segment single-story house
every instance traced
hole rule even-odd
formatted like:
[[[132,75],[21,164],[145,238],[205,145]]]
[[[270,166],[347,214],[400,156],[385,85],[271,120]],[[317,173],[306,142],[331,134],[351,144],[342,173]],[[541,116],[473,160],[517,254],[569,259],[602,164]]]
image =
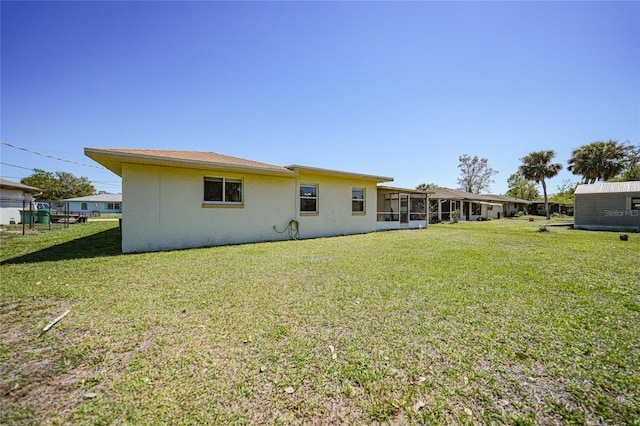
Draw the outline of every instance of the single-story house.
[[[495,203],[502,203],[503,207],[503,217],[511,217],[515,216],[519,212],[526,213],[531,202],[531,201],[526,200],[504,195],[491,194],[487,196]]]
[[[640,181],[586,184],[578,185],[574,193],[574,229],[619,231],[640,232]]]
[[[288,239],[292,236],[308,238],[372,232],[378,230],[378,209],[381,204],[377,184],[394,180],[390,177],[324,169],[300,165],[280,166],[209,152],[104,148],[85,148],[85,154],[122,178],[122,252],[140,252]],[[426,226],[426,214],[423,221],[417,213],[419,202],[404,196],[411,190],[388,190],[399,195],[399,201],[389,197],[389,206],[396,205],[401,214],[397,218],[397,228]]]
[[[42,190],[34,187],[14,182],[4,179],[0,179],[0,224],[6,225],[11,224],[17,224],[21,223],[21,218],[20,209],[29,209],[31,203],[38,194],[42,193]]]
[[[87,214],[122,213],[122,194],[98,194],[100,195],[95,195],[66,199],[62,200],[65,204],[65,211],[72,213]]]
[[[457,210],[460,213],[459,220],[464,221],[472,221],[484,219],[498,219],[508,216],[513,216],[517,211],[525,209],[529,201],[501,195],[494,195],[476,194],[454,189],[436,187],[431,189],[432,193],[430,196],[431,204],[431,220],[444,221],[452,220],[452,213]]]
[[[554,214],[573,215],[574,206],[572,204],[568,204],[555,201],[548,201],[549,209],[549,214]],[[546,216],[546,206],[544,200],[536,200],[530,202],[529,206],[528,213],[534,215]]]

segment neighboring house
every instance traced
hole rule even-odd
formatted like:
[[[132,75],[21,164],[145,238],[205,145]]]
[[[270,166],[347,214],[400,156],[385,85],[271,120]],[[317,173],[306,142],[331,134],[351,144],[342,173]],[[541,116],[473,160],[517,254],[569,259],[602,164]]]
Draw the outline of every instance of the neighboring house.
[[[466,221],[473,221],[483,219],[498,219],[508,216],[513,216],[517,211],[524,210],[528,204],[528,201],[501,195],[492,195],[476,194],[458,190],[436,187],[429,190],[433,193],[430,195],[431,205],[431,219],[441,221],[447,221],[452,219],[452,213],[457,210],[460,215],[459,220]]]
[[[574,229],[640,232],[640,181],[630,181],[628,182],[602,183],[578,185],[574,193]]]
[[[488,196],[496,203],[502,203],[503,207],[503,215],[506,217],[511,217],[515,216],[519,212],[526,213],[531,202],[530,201],[513,197],[504,195],[495,195],[493,194]]]
[[[378,229],[378,208],[380,204],[377,184],[394,180],[389,177],[322,169],[298,165],[284,167],[208,152],[153,150],[85,148],[85,154],[123,178],[122,252],[139,252],[287,239],[299,232],[299,238],[308,238],[372,232]],[[411,217],[408,209],[406,218],[401,214],[398,218],[398,227],[409,227],[421,221],[419,216]],[[400,194],[410,190],[389,190]],[[398,196],[410,203],[409,198]],[[426,214],[422,223],[426,226]]]
[[[87,215],[99,213],[122,213],[122,194],[102,194],[96,195],[73,198],[62,200],[65,204],[65,211],[72,213],[87,214]]]
[[[0,224],[4,225],[21,223],[20,209],[30,209],[30,204],[38,194],[42,193],[42,190],[37,188],[3,179],[0,179]]]

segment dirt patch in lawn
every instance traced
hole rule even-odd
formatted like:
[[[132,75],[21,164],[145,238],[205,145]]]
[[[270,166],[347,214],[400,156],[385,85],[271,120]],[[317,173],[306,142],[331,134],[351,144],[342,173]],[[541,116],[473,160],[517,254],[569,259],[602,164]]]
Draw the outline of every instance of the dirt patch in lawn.
[[[81,362],[81,357],[70,351],[83,337],[80,331],[63,324],[64,318],[43,335],[42,330],[45,325],[70,307],[68,302],[38,300],[26,303],[6,302],[0,306],[0,323],[3,327],[0,331],[1,350],[0,355],[0,423],[18,423],[22,420],[38,423],[43,423],[55,417],[64,418],[66,412],[85,398],[86,391],[83,387],[87,380],[95,375],[95,370]]]

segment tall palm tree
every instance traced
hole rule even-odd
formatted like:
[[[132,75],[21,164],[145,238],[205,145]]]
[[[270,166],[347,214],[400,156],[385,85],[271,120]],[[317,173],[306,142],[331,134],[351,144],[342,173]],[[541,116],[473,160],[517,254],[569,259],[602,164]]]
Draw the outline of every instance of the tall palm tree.
[[[545,178],[551,178],[557,175],[563,166],[561,163],[551,163],[556,151],[550,150],[532,152],[521,159],[522,163],[519,167],[519,170],[526,179],[534,180],[537,183],[541,183],[543,190],[547,219],[550,219],[550,214],[548,202],[548,198]]]
[[[607,141],[597,141],[582,146],[572,151],[572,156],[568,161],[568,170],[574,174],[583,176],[583,183],[594,183],[599,180],[608,180],[618,175],[623,171],[631,153],[631,147],[620,143],[615,140],[609,140]]]

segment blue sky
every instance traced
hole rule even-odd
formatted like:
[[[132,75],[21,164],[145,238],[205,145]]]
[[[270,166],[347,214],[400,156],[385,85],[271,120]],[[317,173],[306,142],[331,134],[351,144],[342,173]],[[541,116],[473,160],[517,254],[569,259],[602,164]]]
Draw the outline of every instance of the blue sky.
[[[280,165],[296,164],[395,177],[395,186],[413,187],[423,182],[456,188],[459,155],[484,156],[498,172],[491,192],[505,193],[508,178],[529,151],[555,149],[558,162],[565,164],[573,149],[595,140],[612,139],[640,143],[640,2],[21,2],[1,1],[1,139],[8,143],[70,161],[98,165],[83,155],[83,147],[110,147],[212,151]],[[100,191],[120,192],[119,178],[111,172],[56,160],[1,145],[1,176],[16,181],[32,173],[29,168],[66,171],[89,178]],[[548,184],[551,194],[564,179],[580,180],[565,170]]]

